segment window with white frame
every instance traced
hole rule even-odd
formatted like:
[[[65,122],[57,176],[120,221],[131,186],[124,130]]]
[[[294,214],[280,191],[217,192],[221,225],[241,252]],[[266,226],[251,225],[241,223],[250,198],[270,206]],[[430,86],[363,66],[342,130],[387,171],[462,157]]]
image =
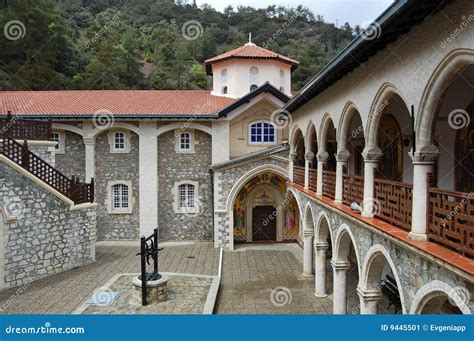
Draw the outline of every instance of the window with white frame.
[[[179,203],[179,207],[180,209],[187,208],[195,208],[195,186],[192,184],[182,184],[178,186]]]
[[[126,148],[126,137],[125,133],[121,131],[116,131],[118,132],[114,132],[113,139],[113,149],[116,151],[124,151]]]
[[[175,182],[173,187],[172,192],[174,196],[173,208],[175,213],[194,214],[198,214],[200,209],[199,200],[199,184],[197,181],[187,180],[182,180],[184,181]]]
[[[175,132],[176,140],[176,149],[175,147],[176,152],[181,153],[194,153],[194,130],[180,131],[179,130]]]
[[[254,66],[250,68],[250,91],[253,91],[258,88],[259,78],[259,69],[256,67]]]
[[[51,141],[56,142],[55,149],[55,153],[58,154],[63,154],[65,150],[65,148],[64,133],[57,131],[56,131],[52,133],[51,137]]]
[[[116,181],[109,181],[107,186],[108,198],[108,214],[131,214],[133,210],[133,204],[132,181],[118,180]]]
[[[249,138],[250,144],[276,144],[276,131],[274,125],[268,121],[258,121],[250,123],[249,132]]]

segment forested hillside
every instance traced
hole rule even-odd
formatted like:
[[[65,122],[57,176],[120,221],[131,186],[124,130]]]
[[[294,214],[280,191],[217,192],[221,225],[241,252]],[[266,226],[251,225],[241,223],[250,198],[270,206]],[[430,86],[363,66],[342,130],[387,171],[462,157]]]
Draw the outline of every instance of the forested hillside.
[[[294,89],[298,90],[342,48],[352,39],[355,32],[347,23],[339,29],[303,7],[291,8],[272,6],[265,9],[257,9],[249,7],[229,7],[222,13],[206,5],[198,7],[193,2],[166,0],[0,0],[0,26],[4,30],[0,37],[0,89],[37,90],[70,89],[189,89],[208,88],[209,84],[203,68],[203,60],[244,44],[250,32],[256,44],[299,60],[301,65],[293,74]]]

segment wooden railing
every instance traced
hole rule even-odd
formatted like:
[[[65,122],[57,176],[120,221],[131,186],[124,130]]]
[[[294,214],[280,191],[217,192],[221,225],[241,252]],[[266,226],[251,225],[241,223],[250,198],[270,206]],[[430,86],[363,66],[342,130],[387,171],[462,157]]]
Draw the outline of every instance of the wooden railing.
[[[364,191],[364,176],[351,176],[343,173],[343,203],[350,206],[354,202],[355,202],[362,206]]]
[[[9,137],[4,134],[0,134],[0,153],[20,166],[70,199],[76,204],[90,202],[94,202],[94,183],[93,178],[90,184],[80,183],[78,178],[73,177],[70,179],[68,178],[52,166],[30,151],[26,139],[22,144]]]
[[[330,171],[325,171],[324,169],[323,174],[323,183],[322,194],[330,198],[335,199],[335,190],[336,176],[336,172]]]
[[[375,196],[374,205],[375,215],[381,219],[393,225],[401,228],[407,231],[411,231],[412,205],[412,199],[413,185],[375,178],[374,183],[374,190]]]
[[[316,192],[317,190],[317,170],[315,169],[309,169],[309,182],[308,187],[310,191]]]
[[[302,186],[304,186],[305,182],[305,168],[300,166],[295,166],[294,164],[293,169],[293,182]]]
[[[428,238],[432,241],[454,250],[470,258],[474,258],[474,194],[450,191],[433,188],[429,188],[428,217]]]
[[[52,123],[51,119],[46,120],[48,121],[31,120],[22,119],[12,116],[9,111],[6,118],[0,119],[0,133],[1,133],[18,140],[33,140],[50,141],[52,133]]]

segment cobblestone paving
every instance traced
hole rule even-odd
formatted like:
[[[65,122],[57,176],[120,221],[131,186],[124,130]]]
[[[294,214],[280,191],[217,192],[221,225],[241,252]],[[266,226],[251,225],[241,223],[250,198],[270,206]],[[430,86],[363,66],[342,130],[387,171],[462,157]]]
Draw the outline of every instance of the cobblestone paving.
[[[127,243],[99,243],[96,248],[96,262],[81,268],[70,270],[63,273],[39,280],[25,286],[0,292],[0,314],[26,314],[30,313],[45,314],[67,314],[72,312],[92,295],[95,289],[102,286],[118,273],[139,273],[139,259],[136,255],[138,247]],[[199,242],[186,245],[175,246],[159,245],[164,247],[159,256],[159,270],[169,272],[186,273],[208,275],[217,275],[219,263],[219,250],[214,248],[212,243]]]
[[[314,278],[302,277],[302,250],[297,244],[277,244],[273,245],[244,245],[237,247],[235,252],[224,252],[223,276],[215,312],[219,314],[332,314],[332,272],[328,271],[328,290],[330,294],[327,298],[318,298],[314,296]],[[357,280],[357,272],[354,268],[350,273],[348,284],[348,313],[358,313],[358,299],[355,291]],[[331,268],[328,261],[328,270]],[[353,294],[349,288],[353,288]]]
[[[141,297],[140,293],[131,285],[132,279],[137,276],[127,275],[122,275],[101,294],[108,295],[112,292],[121,292],[120,296],[113,301],[111,305],[94,305],[84,306],[85,309],[80,314],[202,314],[204,309],[213,278],[211,277],[185,276],[181,276],[173,274],[168,274],[169,280],[167,284],[168,294],[168,299],[164,302],[142,306]],[[97,295],[101,295],[100,290]]]

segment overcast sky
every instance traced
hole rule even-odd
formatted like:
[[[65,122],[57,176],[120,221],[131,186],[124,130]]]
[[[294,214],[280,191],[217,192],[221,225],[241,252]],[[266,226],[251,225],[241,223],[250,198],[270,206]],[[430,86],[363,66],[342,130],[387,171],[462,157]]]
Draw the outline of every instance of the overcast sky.
[[[327,22],[336,23],[337,19],[340,27],[343,23],[348,22],[353,26],[373,20],[394,1],[392,0],[197,0],[198,5],[205,3],[209,4],[214,8],[221,11],[230,4],[235,8],[239,5],[250,6],[259,8],[263,8],[269,5],[278,5],[296,7],[300,4],[311,9],[313,13],[323,15]]]

